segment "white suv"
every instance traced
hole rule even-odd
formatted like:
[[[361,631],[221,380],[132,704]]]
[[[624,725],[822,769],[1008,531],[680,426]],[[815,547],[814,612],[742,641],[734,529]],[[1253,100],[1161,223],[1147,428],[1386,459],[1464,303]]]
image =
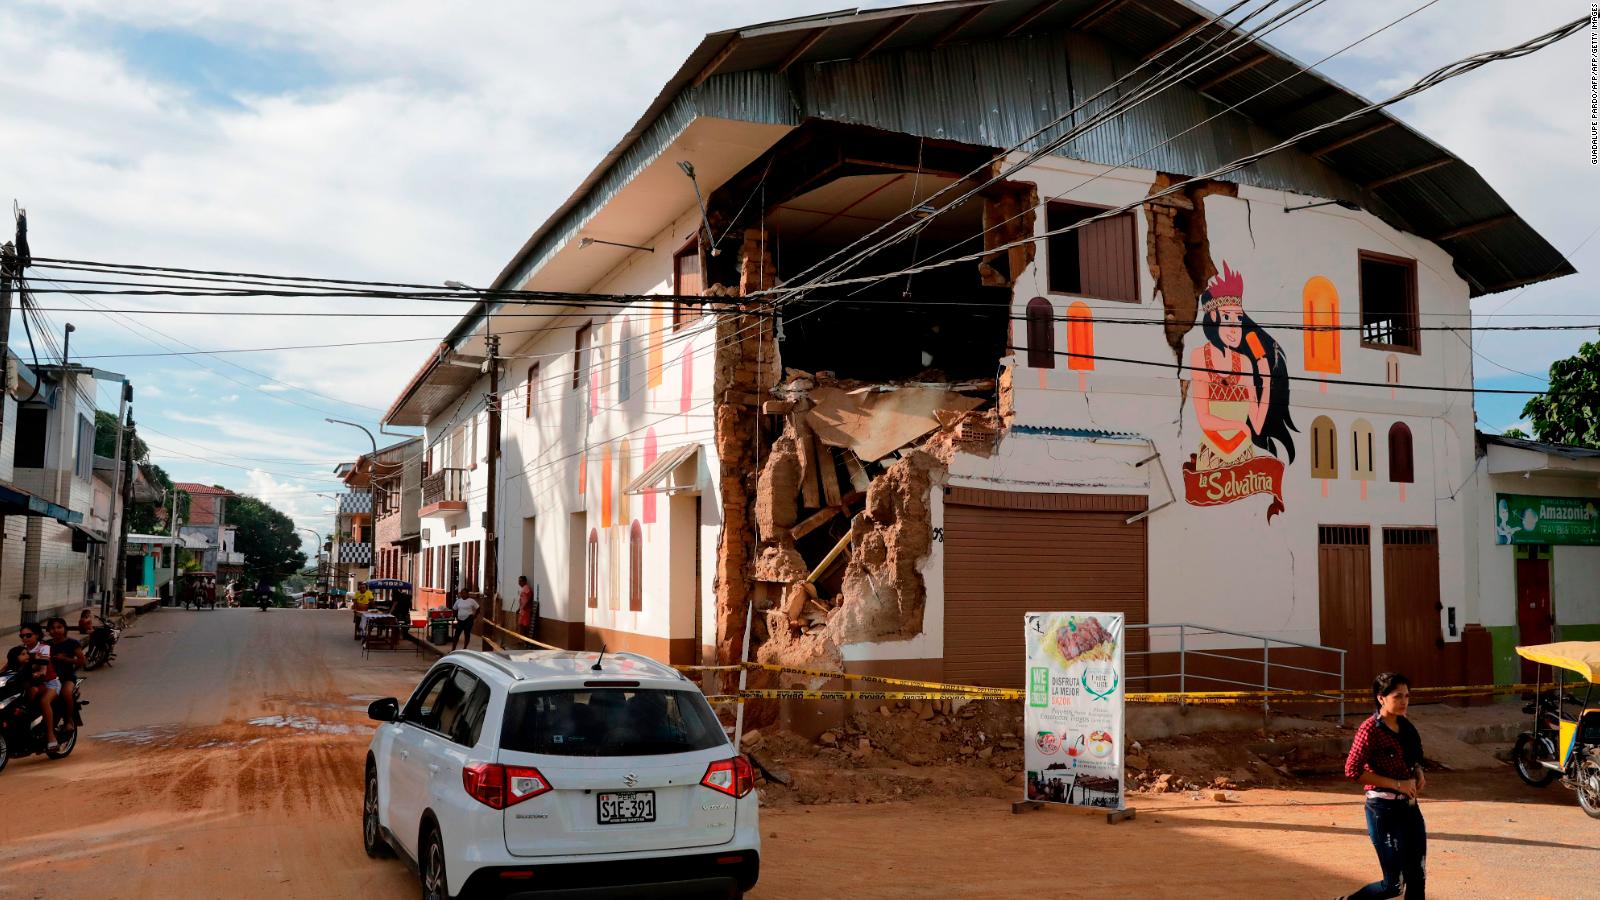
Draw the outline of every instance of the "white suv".
[[[701,691],[676,670],[640,655],[566,651],[488,653],[464,651],[449,654],[433,665],[404,707],[393,697],[372,702],[368,715],[380,722],[366,758],[363,834],[369,856],[395,851],[420,872],[424,900],[458,897],[532,897],[548,891],[611,897],[632,891],[655,898],[672,892],[736,898],[756,884],[759,868],[758,804],[752,767],[732,746]]]

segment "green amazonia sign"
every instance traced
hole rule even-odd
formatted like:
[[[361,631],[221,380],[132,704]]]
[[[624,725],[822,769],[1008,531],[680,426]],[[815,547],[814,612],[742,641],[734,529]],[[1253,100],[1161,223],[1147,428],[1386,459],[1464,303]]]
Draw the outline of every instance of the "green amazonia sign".
[[[1498,494],[1495,512],[1495,533],[1498,544],[1600,545],[1600,503],[1591,498],[1549,497],[1508,494]]]

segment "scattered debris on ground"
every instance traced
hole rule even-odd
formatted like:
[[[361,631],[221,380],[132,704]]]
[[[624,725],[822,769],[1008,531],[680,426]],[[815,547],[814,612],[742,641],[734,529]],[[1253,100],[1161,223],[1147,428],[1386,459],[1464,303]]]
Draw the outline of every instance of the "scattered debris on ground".
[[[1021,710],[1018,701],[889,701],[860,710],[813,740],[772,726],[745,733],[744,746],[760,776],[763,802],[771,805],[893,801],[934,795],[1011,797],[1019,794],[1025,776]],[[1125,760],[1129,793],[1178,794],[1219,802],[1237,802],[1242,791],[1340,775],[1351,729],[1331,725],[1267,733],[1242,731],[1208,732],[1141,742],[1133,734]]]

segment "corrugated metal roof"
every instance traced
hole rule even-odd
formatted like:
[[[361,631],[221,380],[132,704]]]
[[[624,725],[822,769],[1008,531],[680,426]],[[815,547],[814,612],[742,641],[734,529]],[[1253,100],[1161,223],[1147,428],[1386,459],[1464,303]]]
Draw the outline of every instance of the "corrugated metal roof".
[[[812,116],[994,146],[1007,146],[1132,68],[1138,59],[1212,16],[1184,0],[969,0],[862,11],[851,9],[714,33],[705,38],[625,137],[529,240],[496,279],[496,288],[518,286],[700,114],[787,125]],[[1574,272],[1570,264],[1511,209],[1477,173],[1433,142],[1384,113],[1375,113],[1323,136],[1320,147],[1387,121],[1395,125],[1326,154],[1326,165],[1302,152],[1283,152],[1229,177],[1242,183],[1355,202],[1397,227],[1438,241],[1452,253],[1474,296]],[[1237,102],[1244,116],[1228,116],[1137,159],[1137,167],[1195,174],[1367,104],[1364,99],[1313,71],[1292,77],[1302,64],[1263,43],[1251,42],[1188,78],[1206,92],[1170,90],[1066,146],[1061,155],[1114,166]],[[1441,157],[1450,164],[1385,185],[1371,184]],[[474,325],[484,310],[475,307],[452,334],[452,342]],[[1261,63],[1220,80],[1240,63],[1266,53]],[[1450,233],[1489,223],[1468,236]]]

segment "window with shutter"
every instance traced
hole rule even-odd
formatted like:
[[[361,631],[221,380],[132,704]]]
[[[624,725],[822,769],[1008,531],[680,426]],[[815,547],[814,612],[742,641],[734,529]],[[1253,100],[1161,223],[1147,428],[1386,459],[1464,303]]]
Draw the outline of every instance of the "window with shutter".
[[[1093,313],[1087,304],[1081,301],[1075,301],[1069,306],[1067,314],[1067,367],[1072,370],[1091,371],[1095,369],[1095,355]]]
[[[1043,297],[1036,297],[1029,301],[1026,310],[1027,340],[1027,358],[1029,368],[1051,369],[1055,367],[1054,334],[1054,313],[1052,303]]]
[[[1311,424],[1312,442],[1312,473],[1314,478],[1331,479],[1338,477],[1337,449],[1338,437],[1336,428],[1332,420],[1325,416],[1319,416]]]
[[[643,608],[642,596],[643,564],[643,540],[642,527],[638,521],[633,521],[630,528],[629,565],[630,580],[629,611],[641,612]]]
[[[1314,276],[1307,281],[1303,290],[1303,334],[1305,365],[1307,371],[1335,374],[1341,372],[1339,317],[1339,300],[1337,290],[1332,281],[1322,276]]]
[[[1404,422],[1395,422],[1388,431],[1389,481],[1404,484],[1414,482],[1413,440],[1411,430]]]
[[[1098,207],[1056,202],[1047,206],[1047,227],[1052,232],[1078,225],[1072,230],[1050,235],[1047,241],[1048,284],[1051,292],[1086,296],[1107,300],[1138,302],[1136,226],[1133,213],[1127,212],[1089,222],[1084,221],[1106,211]]]
[[[1375,480],[1374,449],[1374,430],[1366,420],[1357,420],[1352,427],[1351,438],[1352,454],[1351,477],[1356,480],[1365,481]]]

